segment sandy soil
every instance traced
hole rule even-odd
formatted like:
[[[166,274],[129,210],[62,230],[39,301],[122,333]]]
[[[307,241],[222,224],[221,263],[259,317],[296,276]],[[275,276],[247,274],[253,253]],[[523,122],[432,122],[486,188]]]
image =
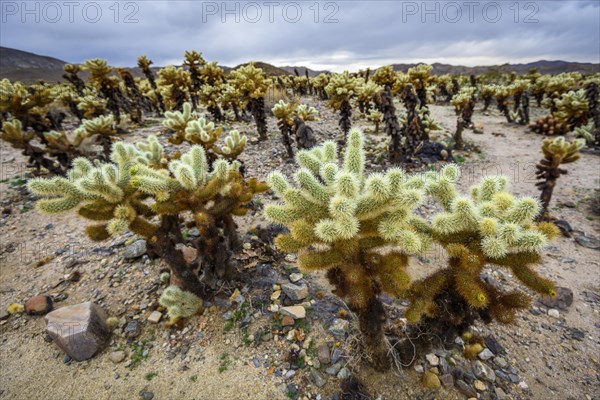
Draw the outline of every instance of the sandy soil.
[[[316,388],[301,370],[288,380],[274,375],[273,369],[284,368],[290,345],[285,339],[267,341],[257,345],[245,345],[240,329],[224,332],[224,307],[209,307],[203,317],[191,318],[183,332],[147,323],[147,317],[156,304],[160,291],[158,276],[165,264],[145,258],[132,262],[123,261],[120,253],[133,237],[124,236],[105,243],[92,243],[83,235],[82,222],[70,216],[48,217],[31,210],[32,200],[16,177],[26,170],[24,157],[2,143],[0,147],[1,169],[0,200],[5,211],[0,222],[0,308],[13,302],[22,303],[35,294],[67,297],[57,307],[93,300],[103,306],[109,315],[141,322],[142,333],[133,343],[147,341],[148,356],[135,369],[129,366],[134,349],[122,334],[114,334],[109,347],[89,361],[64,363],[62,353],[54,344],[45,342],[43,317],[17,315],[0,322],[0,399],[136,399],[144,390],[153,392],[156,399],[284,399],[290,383],[296,384],[305,398],[315,398],[320,393],[325,398],[338,390],[339,380],[329,377],[324,388]],[[557,319],[550,318],[539,305],[520,315],[516,326],[477,326],[483,336],[492,333],[507,350],[507,359],[530,389],[522,390],[514,384],[506,384],[505,390],[513,399],[600,399],[598,366],[600,335],[600,259],[598,251],[580,246],[571,238],[559,238],[547,249],[540,272],[574,291],[574,304]],[[509,124],[495,110],[482,115],[478,108],[473,120],[484,128],[484,135],[465,131],[465,140],[475,151],[455,153],[464,156],[460,185],[466,189],[484,175],[503,174],[510,177],[513,189],[517,194],[537,196],[533,168],[539,159],[542,137],[528,133],[525,127]],[[600,161],[597,155],[585,153],[578,162],[567,166],[570,174],[560,178],[553,199],[553,215],[568,221],[574,230],[589,236],[600,236],[600,218],[590,211],[591,198],[600,187]],[[419,375],[412,368],[378,375],[367,366],[349,356],[349,361],[374,398],[389,399],[460,399],[465,397],[454,390],[425,391],[419,381]],[[273,117],[269,117],[270,139],[260,143],[250,142],[242,158],[250,174],[264,178],[273,168],[291,172]],[[324,321],[334,315],[341,304],[330,295],[318,302],[333,314],[315,312],[309,319],[311,326],[309,335],[316,341],[333,341],[325,334]],[[316,105],[322,120],[312,124],[320,139],[340,137],[336,118],[322,103],[306,98],[305,102]],[[455,128],[455,114],[450,106],[431,106],[433,116],[445,129],[434,136],[446,139]],[[440,254],[433,253],[424,260],[415,260],[412,270],[418,275],[439,268],[444,261]],[[270,312],[256,303],[249,331],[270,327]],[[274,283],[294,267],[291,260],[269,263],[263,274],[275,273]],[[258,210],[239,222],[241,234],[248,240],[247,230],[266,223]],[[152,120],[148,126],[125,136],[123,140],[132,141],[159,131],[158,120]],[[312,293],[329,291],[323,276],[307,278]],[[108,359],[111,352],[119,349],[127,350],[128,360],[116,365]],[[254,270],[261,253],[251,251],[240,264]],[[489,270],[490,274],[504,285],[515,285],[505,271]],[[62,278],[74,269],[81,271],[82,279],[74,284]],[[268,298],[272,290],[265,286],[246,297]],[[574,328],[585,331],[584,339],[575,341],[567,335]],[[245,133],[254,136],[253,125],[231,124]],[[357,119],[354,124],[372,132],[370,123]],[[374,156],[370,161],[370,170],[381,169]],[[375,142],[385,141],[384,135],[370,135]],[[352,355],[349,343],[337,343]],[[262,202],[271,202],[271,195],[260,196]],[[38,268],[37,263],[45,258],[49,261]],[[224,297],[234,289],[224,288]],[[534,109],[534,115],[541,115],[542,110]],[[260,360],[261,367],[255,367],[255,359]],[[488,392],[481,398],[491,398]]]

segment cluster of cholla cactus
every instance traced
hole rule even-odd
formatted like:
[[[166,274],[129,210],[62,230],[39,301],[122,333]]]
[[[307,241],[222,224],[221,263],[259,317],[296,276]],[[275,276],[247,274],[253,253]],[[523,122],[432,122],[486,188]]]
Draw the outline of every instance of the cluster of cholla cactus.
[[[79,96],[83,96],[83,91],[85,87],[85,82],[77,74],[82,71],[82,67],[79,65],[70,64],[66,64],[62,67],[65,73],[61,76],[72,85],[74,89]]]
[[[75,138],[74,142],[75,146],[79,147],[83,141],[90,139],[102,146],[103,152],[106,159],[109,157],[114,137],[117,133],[117,129],[115,121],[112,114],[107,116],[100,116],[90,120],[83,120],[81,126],[75,130]]]
[[[423,224],[416,229],[427,235],[444,248],[448,255],[448,266],[412,284],[407,296],[410,303],[405,315],[410,323],[420,322],[442,336],[456,331],[463,332],[479,317],[485,322],[496,320],[503,323],[513,322],[517,310],[525,308],[529,305],[529,297],[521,291],[504,292],[490,283],[483,280],[480,275],[485,265],[490,264],[508,268],[522,284],[540,294],[555,296],[555,290],[552,282],[542,277],[532,268],[541,261],[541,249],[559,232],[553,224],[534,222],[540,211],[540,203],[534,198],[516,198],[506,190],[507,180],[503,177],[486,177],[477,185],[471,188],[470,196],[461,196],[455,186],[460,172],[456,166],[448,165],[439,174],[431,173],[427,176],[426,191],[438,201],[444,211],[434,217],[431,224]]]
[[[217,142],[221,137],[223,133],[223,129],[202,117],[198,117],[192,110],[192,105],[187,102],[182,105],[183,111],[166,111],[163,125],[175,133],[168,139],[171,144],[180,144],[185,141],[193,145],[201,145],[204,149],[208,158],[212,161],[219,157],[229,160],[235,160],[243,150],[248,138],[242,135],[236,130],[231,131],[225,139],[225,144],[219,148]]]
[[[547,115],[540,118],[536,121],[529,125],[529,129],[535,133],[550,136],[562,135],[566,135],[570,130],[567,124],[562,120],[552,115]]]
[[[185,51],[185,56],[183,64],[186,67],[190,77],[190,81],[191,85],[190,90],[190,98],[194,109],[196,109],[199,103],[199,99],[198,96],[201,91],[202,86],[203,82],[201,75],[201,69],[206,63],[202,56],[202,53],[195,51]]]
[[[91,84],[106,100],[107,108],[114,116],[118,124],[121,120],[121,112],[129,113],[134,119],[137,113],[132,113],[132,108],[130,102],[121,89],[118,77],[109,75],[113,72],[113,68],[109,67],[107,61],[102,59],[98,58],[87,60],[83,64],[83,70],[89,71],[89,80]],[[136,122],[141,122],[133,120]]]
[[[484,103],[484,106],[482,110],[483,112],[487,111],[491,103],[495,96],[495,89],[494,85],[482,85],[480,89],[480,95]]]
[[[280,100],[272,109],[272,113],[277,119],[277,123],[282,135],[282,139],[288,155],[291,159],[294,155],[291,136],[295,136],[297,145],[299,149],[305,149],[313,147],[316,143],[314,135],[311,128],[304,124],[309,121],[314,121],[318,119],[316,109],[307,105],[294,103],[290,103]]]
[[[266,92],[271,83],[262,69],[256,67],[253,62],[241,67],[231,72],[231,83],[241,95],[254,119],[256,125],[260,140],[267,140],[267,130],[265,106],[265,98]]]
[[[18,82],[12,83],[7,79],[0,80],[0,113],[3,117],[9,115],[13,118],[19,120],[24,130],[31,128],[40,136],[44,132],[54,129],[60,129],[60,125],[51,116],[49,110],[49,106],[54,100],[54,93],[50,86],[43,84],[38,84],[26,86]]]
[[[238,246],[234,216],[247,213],[246,206],[255,193],[267,190],[267,185],[254,179],[245,179],[239,169],[241,164],[220,159],[209,164],[204,147],[195,145],[178,159],[167,162],[162,147],[153,136],[146,141],[134,145],[121,142],[115,143],[108,163],[92,162],[84,158],[76,158],[66,178],[32,179],[27,186],[35,194],[41,197],[36,206],[43,213],[54,214],[75,211],[80,216],[94,222],[85,229],[92,240],[103,240],[113,235],[129,231],[146,238],[150,253],[162,257],[171,269],[171,280],[182,289],[204,299],[219,279],[224,279],[231,273],[230,252]],[[188,227],[195,226],[201,233],[200,237],[191,244],[202,256],[198,262],[202,278],[193,272],[193,265],[188,265],[181,250],[184,243],[180,219],[184,219]],[[154,217],[160,217],[157,223]]]
[[[457,124],[456,131],[454,135],[455,149],[462,149],[464,146],[462,134],[465,128],[469,128],[473,125],[472,118],[476,102],[475,97],[476,88],[472,87],[464,87],[460,89],[459,93],[452,97],[451,103],[455,107],[455,111],[457,116]]]
[[[360,84],[360,80],[352,76],[346,71],[340,74],[333,75],[325,89],[329,98],[328,105],[332,110],[340,113],[339,125],[345,137],[346,137],[351,127],[351,118],[352,112],[351,101],[356,95]]]
[[[296,155],[300,169],[294,174],[294,186],[280,173],[272,173],[268,182],[284,203],[265,207],[265,217],[271,221],[287,227],[290,231],[277,237],[276,246],[284,252],[298,253],[298,267],[308,272],[324,269],[337,295],[344,299],[357,315],[367,355],[377,369],[384,370],[390,367],[385,332],[386,312],[378,296],[382,291],[410,301],[406,315],[408,321],[438,334],[465,331],[478,317],[487,322],[495,319],[503,323],[513,322],[516,311],[527,306],[530,298],[518,291],[506,293],[480,277],[485,264],[493,264],[508,268],[526,286],[542,294],[555,295],[553,284],[535,272],[533,266],[540,261],[542,248],[557,234],[557,228],[551,224],[534,222],[540,210],[540,203],[534,198],[516,198],[506,190],[507,180],[502,177],[485,178],[471,189],[470,196],[461,196],[456,186],[460,171],[453,165],[448,165],[439,172],[411,175],[397,168],[365,176],[362,133],[354,128],[349,134],[342,164],[338,162],[336,145],[333,141]],[[448,252],[448,266],[412,283],[407,270],[410,255],[422,254],[436,242]],[[415,215],[414,210],[423,202],[426,195],[432,195],[444,210],[429,221]]]
[[[186,318],[188,318],[196,314],[203,309],[203,300],[193,293],[183,290],[178,285],[170,285],[164,290],[159,299],[159,304],[167,309],[167,313],[169,318],[167,325],[174,325]]]
[[[398,295],[408,288],[409,280],[404,267],[408,261],[408,255],[419,252],[428,239],[411,228],[412,210],[420,204],[419,180],[407,180],[402,170],[394,169],[384,174],[365,175],[364,168],[365,158],[362,133],[355,128],[348,133],[346,151],[341,166],[338,160],[338,151],[334,142],[328,142],[309,151],[299,151],[296,158],[301,168],[295,174],[296,187],[292,186],[281,173],[272,173],[269,179],[271,187],[284,201],[284,205],[268,205],[265,210],[266,217],[271,221],[289,228],[290,233],[278,236],[275,243],[281,251],[299,253],[298,263],[301,269],[308,271],[325,270],[330,281],[334,285],[336,294],[349,302],[349,307],[357,313],[367,352],[376,368],[384,370],[390,367],[384,333],[385,310],[377,295],[382,292]],[[390,247],[387,254],[381,254],[375,249],[386,245]]]
[[[457,95],[460,89],[460,86],[457,78],[447,74],[437,76],[435,80],[437,88],[439,89],[441,97],[442,95],[445,103],[450,103],[453,96]]]
[[[189,72],[183,69],[172,66],[168,66],[159,70],[157,83],[158,85],[158,90],[164,103],[165,109],[172,110],[180,110],[189,97],[188,89],[191,83],[191,80]]]
[[[420,64],[417,66],[409,69],[407,73],[408,77],[408,81],[412,84],[419,100],[419,106],[427,108],[427,90],[433,80],[433,77],[431,73],[433,66],[425,64]]]
[[[569,127],[571,129],[584,125],[588,122],[590,109],[586,97],[586,93],[584,89],[581,89],[577,91],[571,91],[562,94],[560,98],[554,99],[554,104],[555,110],[552,114],[558,119],[566,123]]]
[[[542,211],[539,215],[539,219],[551,219],[548,210],[553,192],[558,178],[568,172],[560,167],[563,164],[571,163],[577,161],[580,157],[579,151],[585,144],[585,139],[577,139],[570,143],[562,137],[552,139],[545,139],[542,144],[542,152],[544,157],[536,166],[536,178],[541,181],[535,184],[541,192],[540,196],[540,200],[542,204]]]
[[[577,73],[562,73],[555,76],[544,76],[537,81],[543,85],[544,91],[544,100],[541,101],[542,105],[550,109],[553,114],[556,110],[556,105],[555,100],[560,98],[565,93],[575,88],[577,83],[581,78],[581,74]]]
[[[328,95],[325,89],[329,83],[330,77],[328,74],[322,73],[317,76],[310,78],[310,84],[313,89],[313,93],[318,96],[322,100],[328,100]]]

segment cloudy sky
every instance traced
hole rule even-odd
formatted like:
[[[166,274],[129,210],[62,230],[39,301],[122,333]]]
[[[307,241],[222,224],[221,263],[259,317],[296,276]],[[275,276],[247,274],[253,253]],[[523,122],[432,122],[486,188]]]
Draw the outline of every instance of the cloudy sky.
[[[375,67],[391,63],[438,62],[473,66],[512,62],[529,62],[541,59],[592,62],[600,62],[600,0],[504,1],[416,1],[382,0],[319,1],[309,0],[285,1],[122,1],[18,1],[0,0],[0,45],[51,56],[75,63],[94,57],[106,58],[112,65],[133,66],[138,55],[146,54],[158,65],[179,64],[186,49],[202,51],[205,58],[230,66],[251,60],[267,61],[277,65],[303,65],[314,69],[353,70],[367,66]]]

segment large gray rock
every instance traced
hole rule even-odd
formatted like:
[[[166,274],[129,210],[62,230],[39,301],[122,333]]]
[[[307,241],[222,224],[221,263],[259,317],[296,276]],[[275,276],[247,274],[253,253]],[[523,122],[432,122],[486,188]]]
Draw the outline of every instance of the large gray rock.
[[[146,246],[146,240],[140,239],[129,245],[123,250],[123,257],[126,259],[134,259],[140,257],[145,254],[147,249]]]
[[[283,291],[291,300],[298,301],[305,299],[309,294],[307,285],[297,285],[292,283],[288,283],[281,286]]]
[[[61,349],[69,356],[77,361],[81,361],[89,359],[106,345],[110,336],[110,331],[106,323],[106,315],[101,307],[91,302],[87,302],[58,309],[46,315],[46,332]]]

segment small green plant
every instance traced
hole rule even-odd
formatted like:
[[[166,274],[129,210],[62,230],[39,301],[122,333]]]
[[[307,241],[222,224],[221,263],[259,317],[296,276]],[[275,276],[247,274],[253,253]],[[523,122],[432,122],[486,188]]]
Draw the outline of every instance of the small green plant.
[[[156,372],[149,372],[144,375],[145,380],[150,381],[157,376],[158,376],[158,373]]]
[[[223,352],[219,358],[220,362],[218,370],[219,373],[222,373],[226,371],[230,365],[231,361],[230,360],[229,355],[227,352]]]

